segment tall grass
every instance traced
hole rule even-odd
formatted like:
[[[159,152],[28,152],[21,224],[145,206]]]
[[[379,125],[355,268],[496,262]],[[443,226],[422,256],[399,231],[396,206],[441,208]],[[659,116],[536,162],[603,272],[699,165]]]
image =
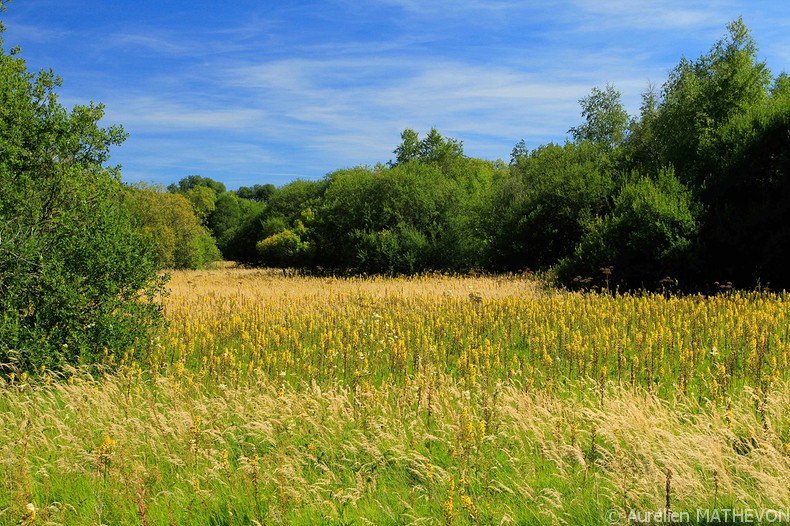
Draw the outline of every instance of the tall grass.
[[[667,298],[660,296],[597,296],[546,291],[526,279],[425,277],[413,280],[284,278],[253,271],[227,270],[175,274],[167,308],[170,325],[145,364],[106,351],[107,373],[75,370],[36,379],[10,377],[0,385],[0,524],[601,524],[613,516],[625,524],[629,510],[664,510],[669,497],[673,511],[719,508],[786,509],[790,507],[790,387],[787,374],[788,304],[785,295],[736,294],[710,298]]]

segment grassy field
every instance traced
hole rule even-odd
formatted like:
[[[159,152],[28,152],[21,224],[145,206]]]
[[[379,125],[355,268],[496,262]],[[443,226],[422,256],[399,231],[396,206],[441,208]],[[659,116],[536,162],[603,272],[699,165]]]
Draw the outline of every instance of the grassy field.
[[[104,370],[44,373],[34,381],[20,374],[0,381],[0,524],[588,524],[629,523],[629,514],[672,511],[697,523],[697,510],[768,510],[771,520],[790,508],[790,296],[740,292],[712,297],[666,297],[659,295],[596,295],[546,290],[530,279],[510,277],[461,278],[436,276],[407,279],[339,279],[290,277],[254,270],[174,272],[165,305],[170,326],[156,341],[141,343],[154,349],[142,364],[107,349]]]

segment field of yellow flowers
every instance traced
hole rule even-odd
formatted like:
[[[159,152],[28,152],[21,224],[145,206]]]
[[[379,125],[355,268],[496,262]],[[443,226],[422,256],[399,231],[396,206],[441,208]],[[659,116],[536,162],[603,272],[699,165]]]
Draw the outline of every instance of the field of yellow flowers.
[[[139,345],[150,350],[142,362],[107,349],[103,368],[74,370],[35,379],[13,376],[0,381],[0,524],[626,524],[634,512],[685,511],[724,509],[790,510],[790,297],[784,294],[730,293],[717,296],[605,295],[555,291],[525,277],[296,278],[262,270],[223,269],[174,273],[164,303],[169,324],[162,336]]]

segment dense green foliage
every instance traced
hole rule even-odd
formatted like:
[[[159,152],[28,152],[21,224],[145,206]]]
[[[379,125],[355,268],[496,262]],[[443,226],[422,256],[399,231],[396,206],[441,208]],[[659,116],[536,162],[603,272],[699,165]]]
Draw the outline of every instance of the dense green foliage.
[[[435,128],[422,138],[415,130],[405,129],[389,163],[334,171],[319,181],[296,181],[283,186],[257,185],[228,192],[221,183],[197,176],[188,177],[169,189],[185,194],[212,231],[225,258],[253,264],[356,273],[407,274],[429,270],[552,271],[566,285],[657,289],[671,284],[686,289],[713,291],[717,282],[747,288],[768,284],[785,289],[790,283],[790,261],[787,256],[790,192],[790,81],[784,73],[775,78],[757,56],[757,46],[742,20],[729,23],[725,36],[697,60],[682,59],[659,90],[651,85],[644,93],[639,116],[631,117],[624,109],[619,92],[611,85],[594,89],[580,101],[582,123],[569,129],[572,141],[529,149],[522,140],[514,149],[509,165],[466,157],[462,142],[442,136]]]
[[[139,350],[147,344],[150,330],[161,322],[160,306],[152,300],[162,290],[152,247],[136,228],[129,211],[116,205],[124,192],[117,168],[106,167],[110,146],[120,143],[126,136],[120,127],[101,128],[97,124],[104,114],[102,105],[75,106],[70,112],[59,104],[55,91],[61,80],[50,71],[31,74],[15,49],[8,54],[0,50],[0,256],[0,364],[12,364],[24,370],[51,368],[92,361],[108,347],[122,353],[140,341]]]
[[[201,222],[205,222],[207,216],[216,209],[214,193],[208,187],[202,186],[188,191],[186,195],[167,193],[162,187],[149,187],[142,184],[132,187],[127,187],[124,196],[124,202],[134,215],[140,232],[152,240],[156,249],[156,261],[159,267],[177,269],[197,269],[222,258],[213,237],[209,231]]]

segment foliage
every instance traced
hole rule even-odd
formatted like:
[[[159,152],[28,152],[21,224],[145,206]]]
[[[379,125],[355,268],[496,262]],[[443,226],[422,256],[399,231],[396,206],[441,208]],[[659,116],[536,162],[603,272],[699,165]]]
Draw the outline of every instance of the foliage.
[[[56,91],[62,81],[50,71],[28,73],[24,60],[0,50],[0,189],[0,350],[0,364],[5,367],[12,363],[21,370],[40,370],[96,361],[107,348],[120,352],[145,349],[152,331],[162,322],[160,307],[155,298],[162,290],[154,254],[148,241],[139,234],[129,213],[117,204],[124,191],[120,183],[118,169],[106,166],[111,146],[120,144],[126,136],[119,126],[100,128],[97,123],[104,115],[103,105],[75,106],[70,112],[59,104]]]
[[[267,202],[271,196],[275,193],[276,187],[272,184],[263,184],[265,185],[256,184],[251,187],[241,186],[235,193],[240,199],[247,199],[259,202]]]
[[[445,138],[433,127],[426,137],[420,140],[417,132],[411,129],[405,129],[401,136],[402,142],[394,151],[396,159],[388,164],[392,167],[412,161],[419,161],[423,163],[434,164],[441,166],[447,166],[455,159],[463,157],[463,143],[450,138]]]
[[[605,152],[610,152],[625,141],[629,117],[622,105],[620,92],[608,83],[603,90],[594,87],[591,94],[579,100],[582,110],[581,115],[586,121],[582,124],[572,128],[568,131],[576,142],[589,141]]]
[[[623,287],[659,287],[659,281],[671,277],[685,290],[713,291],[717,282],[733,282],[739,287],[764,286],[766,282],[784,289],[790,282],[784,225],[788,223],[787,146],[790,82],[786,73],[774,78],[757,56],[757,45],[741,18],[727,25],[727,32],[707,53],[694,60],[683,58],[659,89],[651,85],[643,92],[639,115],[630,117],[623,107],[620,92],[610,83],[579,99],[582,122],[568,130],[572,141],[529,148],[523,140],[514,147],[509,164],[466,157],[462,141],[444,136],[435,127],[422,137],[414,129],[405,129],[389,163],[333,171],[319,181],[296,180],[285,185],[257,184],[228,192],[223,184],[203,176],[188,176],[167,189],[187,198],[200,223],[208,228],[224,258],[252,265],[293,266],[318,272],[408,274],[430,271],[518,271],[529,269],[558,275],[564,285],[579,285],[579,277],[589,282],[607,268],[603,281]],[[176,246],[176,233],[160,235],[160,260],[173,261],[166,246]],[[188,257],[178,265],[194,266],[216,256]],[[212,251],[208,241],[189,250]]]
[[[327,177],[327,189],[320,208],[316,213],[317,255],[326,267],[346,269],[372,273],[410,273],[433,269],[450,269],[462,267],[469,262],[465,230],[470,222],[465,219],[470,210],[467,206],[468,194],[464,192],[460,183],[446,175],[438,164],[410,161],[390,168],[380,166],[375,169],[359,168],[334,172]],[[470,174],[486,178],[485,171],[471,170]]]
[[[771,75],[764,62],[757,62],[757,45],[743,21],[739,19],[727,25],[728,35],[716,43],[707,54],[694,61],[683,58],[671,72],[662,90],[662,100],[653,126],[661,147],[661,156],[663,164],[673,166],[681,182],[692,188],[700,188],[708,178],[717,176],[705,157],[700,155],[703,145],[718,128],[724,125],[732,118],[765,100],[771,80]]]
[[[183,193],[190,203],[195,215],[200,223],[205,225],[209,219],[216,211],[216,202],[218,198],[217,194],[210,188],[205,186],[197,186]]]
[[[267,233],[263,228],[267,213],[267,208],[265,203],[242,199],[238,199],[239,210],[238,223],[226,227],[219,239],[219,244],[224,258],[246,264],[255,264],[259,262],[259,256],[256,249],[257,242],[264,238]],[[223,211],[232,210],[228,206]],[[219,231],[215,229],[215,235]]]
[[[180,180],[177,185],[175,183],[168,186],[167,190],[172,193],[186,193],[198,187],[205,187],[210,189],[217,195],[224,193],[226,190],[225,184],[207,177],[196,175],[190,175]]]
[[[614,183],[610,175],[598,167],[596,148],[590,141],[577,144],[568,142],[563,146],[551,144],[537,148],[525,156],[520,156],[512,161],[510,176],[499,180],[487,219],[491,240],[491,261],[495,268],[518,270],[525,268],[544,270],[555,264],[558,260],[571,254],[582,235],[588,222],[606,212]]]
[[[195,205],[183,194],[166,193],[162,187],[150,187],[139,183],[136,187],[127,187],[123,202],[135,215],[139,229],[152,240],[156,250],[156,259],[159,267],[173,269],[180,268],[197,269],[222,258],[214,240],[195,213]],[[187,195],[196,190],[204,189],[213,195],[209,189],[204,187],[197,187],[188,191]],[[193,197],[200,194],[192,193]]]
[[[707,219],[701,237],[705,245],[704,265],[712,275],[741,284],[767,283],[784,288],[790,286],[790,277],[787,271],[790,265],[786,248],[790,243],[790,233],[787,228],[790,223],[790,91],[775,90],[769,99],[732,119],[707,141],[704,153],[716,167],[717,177],[709,179],[699,195],[707,210]]]
[[[225,253],[236,229],[241,224],[244,213],[244,208],[245,202],[240,199],[234,192],[225,192],[216,197],[214,204],[214,209],[207,219],[207,226],[216,240],[217,245],[221,252],[227,257]]]
[[[567,283],[585,283],[584,278],[602,277],[597,283],[629,289],[641,288],[656,289],[666,277],[675,281],[695,274],[685,266],[693,259],[698,226],[696,218],[698,214],[689,193],[677,179],[672,171],[665,171],[655,180],[640,176],[624,185],[616,198],[611,213],[591,223],[572,256],[562,260],[557,269],[560,279]]]
[[[302,222],[297,220],[293,229],[284,228],[258,242],[256,247],[261,259],[262,263],[268,266],[284,268],[289,267],[303,267],[307,265],[312,255],[314,248],[312,243],[303,239],[307,235],[307,230]]]
[[[698,59],[682,59],[659,89],[651,85],[643,93],[639,115],[631,118],[622,106],[621,93],[610,83],[579,100],[583,122],[568,131],[573,141],[529,148],[523,140],[514,147],[509,165],[466,157],[461,141],[443,136],[434,127],[423,137],[413,129],[404,130],[388,164],[339,170],[318,181],[296,181],[277,189],[268,184],[242,188],[207,217],[226,257],[250,263],[293,266],[343,273],[413,274],[429,270],[546,271],[558,276],[562,285],[599,285],[663,290],[669,283],[689,291],[714,291],[717,283],[735,283],[738,288],[770,285],[784,289],[790,282],[790,262],[786,257],[788,212],[788,126],[790,82],[786,73],[773,78],[764,63],[757,60],[757,45],[741,18],[727,25],[727,34]],[[195,177],[178,183],[183,192],[207,182]],[[208,207],[194,201],[197,211]]]

